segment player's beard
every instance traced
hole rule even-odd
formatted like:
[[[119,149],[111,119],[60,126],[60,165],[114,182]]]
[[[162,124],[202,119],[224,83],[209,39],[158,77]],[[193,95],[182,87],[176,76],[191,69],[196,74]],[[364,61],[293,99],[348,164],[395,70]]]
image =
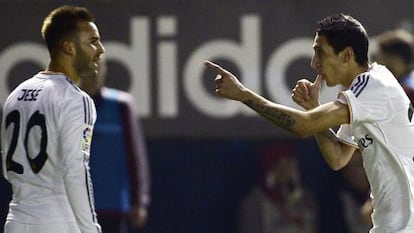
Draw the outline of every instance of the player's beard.
[[[91,58],[78,46],[77,51],[75,62],[75,68],[78,73],[80,77],[85,77],[96,76],[98,71],[95,67],[94,63],[93,63]]]

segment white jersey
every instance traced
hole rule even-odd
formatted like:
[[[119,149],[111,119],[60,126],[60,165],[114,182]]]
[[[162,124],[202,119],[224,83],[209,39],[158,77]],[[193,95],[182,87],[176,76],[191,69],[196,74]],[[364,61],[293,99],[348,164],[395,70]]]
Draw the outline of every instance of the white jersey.
[[[3,118],[1,130],[3,154],[2,158],[4,175],[12,185],[13,191],[13,197],[10,203],[7,221],[15,222],[31,225],[77,225],[78,232],[87,233],[94,233],[101,232],[94,209],[92,185],[89,173],[89,147],[96,118],[96,110],[91,98],[77,87],[63,74],[41,72],[19,85],[8,97],[3,108]]]
[[[395,77],[384,66],[374,63],[367,72],[358,75],[351,85],[351,88],[339,94],[338,101],[348,105],[351,115],[351,125],[342,125],[337,134],[344,142],[357,146],[361,152],[366,173],[371,186],[371,195],[373,199],[374,211],[372,215],[373,223],[372,233],[403,233],[414,232],[414,132],[413,109],[407,96]]]

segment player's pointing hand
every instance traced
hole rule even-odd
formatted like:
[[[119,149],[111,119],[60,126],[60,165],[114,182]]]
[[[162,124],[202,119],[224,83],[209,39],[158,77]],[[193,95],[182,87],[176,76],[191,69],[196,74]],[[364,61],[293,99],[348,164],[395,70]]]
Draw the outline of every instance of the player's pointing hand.
[[[238,79],[237,77],[230,72],[220,66],[219,65],[209,61],[205,61],[204,64],[208,67],[214,70],[217,74],[215,78],[216,89],[216,93],[221,96],[225,98],[234,100],[238,101],[242,101],[242,97],[243,93],[246,89],[243,85]]]

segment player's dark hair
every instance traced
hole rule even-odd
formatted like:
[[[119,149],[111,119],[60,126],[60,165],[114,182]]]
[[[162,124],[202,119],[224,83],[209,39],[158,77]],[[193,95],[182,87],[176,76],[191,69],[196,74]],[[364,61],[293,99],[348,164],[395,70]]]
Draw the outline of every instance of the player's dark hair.
[[[336,54],[337,54],[347,47],[350,46],[354,51],[357,63],[362,66],[368,64],[368,48],[369,44],[368,39],[368,35],[361,23],[352,17],[341,13],[341,14],[332,15],[324,18],[317,23],[316,33],[327,38],[328,43],[332,46]]]
[[[414,38],[408,31],[402,30],[392,30],[394,31],[389,31],[382,34],[378,37],[378,46],[381,51],[388,54],[399,57],[407,64],[412,64],[414,61]]]
[[[48,16],[44,19],[43,24],[41,30],[42,36],[51,55],[54,51],[59,45],[62,41],[62,40],[71,36],[73,37],[78,28],[78,23],[86,21],[87,22],[94,22],[94,17],[88,9],[83,7],[71,6],[66,5],[57,8],[50,12]]]

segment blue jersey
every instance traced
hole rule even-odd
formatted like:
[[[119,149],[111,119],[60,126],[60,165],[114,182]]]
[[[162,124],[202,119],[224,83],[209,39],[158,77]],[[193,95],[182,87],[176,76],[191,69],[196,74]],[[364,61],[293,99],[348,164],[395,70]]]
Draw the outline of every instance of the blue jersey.
[[[403,87],[404,90],[407,94],[410,99],[411,103],[413,103],[414,101],[414,70],[407,74],[407,75],[402,78],[401,78],[400,82]]]
[[[147,205],[149,201],[149,182],[148,169],[146,157],[146,151],[138,119],[133,107],[135,106],[130,94],[110,88],[103,88],[98,96],[93,97],[95,102],[98,117],[95,125],[93,139],[90,152],[95,158],[90,161],[91,172],[94,179],[95,201],[97,211],[107,213],[124,214],[129,212],[132,206],[136,204]]]

